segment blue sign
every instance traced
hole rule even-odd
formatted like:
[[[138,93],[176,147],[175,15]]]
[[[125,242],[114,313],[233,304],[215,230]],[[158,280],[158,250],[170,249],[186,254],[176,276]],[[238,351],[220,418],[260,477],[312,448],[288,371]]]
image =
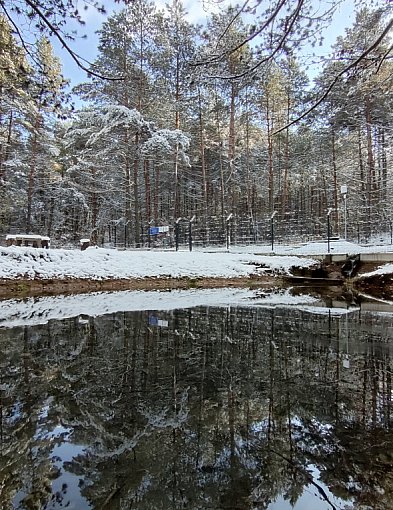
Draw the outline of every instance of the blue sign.
[[[149,316],[149,325],[156,326],[158,325],[158,318],[154,316]]]
[[[162,233],[169,233],[169,226],[160,226],[158,227],[150,227],[149,230],[149,234],[152,235],[156,235]]]
[[[149,325],[152,326],[164,327],[168,327],[169,324],[167,320],[159,319],[155,316],[151,315],[149,317]]]

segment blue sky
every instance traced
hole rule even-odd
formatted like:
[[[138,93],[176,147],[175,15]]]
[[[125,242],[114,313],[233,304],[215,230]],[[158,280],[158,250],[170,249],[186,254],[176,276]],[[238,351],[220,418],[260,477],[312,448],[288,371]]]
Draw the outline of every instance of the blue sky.
[[[308,59],[310,65],[308,73],[311,78],[317,75],[321,67],[318,56],[326,56],[330,53],[331,46],[339,35],[345,35],[345,28],[352,26],[354,19],[353,0],[344,0],[337,10],[334,16],[333,23],[327,28],[323,34],[324,38],[324,44],[320,47],[311,47],[305,48],[303,54],[310,57]],[[73,50],[84,58],[92,62],[95,58],[97,51],[98,38],[95,32],[99,30],[106,18],[116,10],[119,10],[125,6],[109,0],[104,2],[107,10],[107,15],[102,15],[93,8],[83,12],[83,18],[86,22],[85,28],[77,26],[69,28],[78,28],[78,33],[87,35],[87,39],[78,39],[70,43]],[[62,47],[58,41],[53,40],[55,51],[60,58],[63,64],[63,72],[65,77],[71,80],[72,85],[88,80],[86,73],[76,65],[76,64]],[[203,23],[208,16],[206,0],[185,0],[184,4],[189,16],[190,22],[199,23]],[[218,5],[229,4],[226,0],[222,0],[222,3],[213,0],[212,7],[217,9]],[[157,5],[161,7],[163,6],[162,0],[158,0]],[[325,1],[325,5],[329,2]]]

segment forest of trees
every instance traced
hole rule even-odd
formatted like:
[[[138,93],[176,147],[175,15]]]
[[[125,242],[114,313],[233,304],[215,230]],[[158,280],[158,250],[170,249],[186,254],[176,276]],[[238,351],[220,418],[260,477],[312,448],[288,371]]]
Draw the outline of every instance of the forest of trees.
[[[112,243],[139,247],[147,244],[148,227],[180,224],[183,232],[193,217],[197,240],[206,244],[222,241],[229,223],[236,242],[254,242],[268,239],[273,212],[277,236],[286,240],[326,237],[327,214],[330,209],[332,234],[344,236],[344,202],[341,186],[347,186],[346,202],[348,239],[366,241],[373,235],[392,232],[392,145],[393,65],[390,55],[388,6],[358,9],[353,26],[337,39],[318,76],[312,83],[300,58],[295,36],[290,40],[270,41],[281,50],[264,59],[265,47],[248,36],[253,31],[248,15],[238,16],[235,7],[211,15],[206,26],[191,25],[180,0],[173,0],[165,12],[147,0],[136,0],[106,19],[100,30],[97,56],[88,78],[70,92],[62,67],[45,32],[29,48],[22,42],[10,17],[0,16],[0,234],[24,232],[47,235],[61,247],[87,237],[97,244]],[[306,39],[306,32],[297,34],[299,39]],[[122,77],[104,80],[99,76]]]

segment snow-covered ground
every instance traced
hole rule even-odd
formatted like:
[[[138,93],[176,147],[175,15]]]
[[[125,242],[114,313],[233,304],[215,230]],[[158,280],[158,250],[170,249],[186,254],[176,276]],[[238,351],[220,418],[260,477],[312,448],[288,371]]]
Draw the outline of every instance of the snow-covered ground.
[[[205,248],[192,251],[126,250],[120,251],[115,249],[91,247],[86,250],[44,249],[18,247],[0,248],[0,278],[73,278],[94,279],[160,277],[188,277],[192,278],[207,277],[220,277],[224,278],[245,277],[256,274],[261,275],[267,272],[275,274],[288,274],[293,266],[309,267],[317,263],[313,256],[327,254],[328,247],[326,242],[311,242],[306,244],[292,245],[275,245],[273,254],[270,246],[253,245],[249,246],[231,246],[229,250],[222,248]],[[362,246],[344,241],[330,241],[330,253],[347,255],[370,252],[382,252],[393,251],[393,246]],[[386,271],[386,267],[380,271]]]
[[[315,261],[311,258],[300,258],[296,256],[279,256],[259,255],[251,253],[237,253],[217,252],[211,253],[196,251],[191,252],[183,251],[140,251],[133,250],[121,251],[109,249],[91,247],[84,251],[77,250],[45,249],[14,247],[0,249],[0,278],[12,278],[23,277],[31,279],[36,278],[77,278],[90,279],[164,277],[221,277],[225,278],[244,277],[254,274],[263,274],[267,271],[278,273],[288,273],[293,266],[301,266],[308,267],[314,265]]]

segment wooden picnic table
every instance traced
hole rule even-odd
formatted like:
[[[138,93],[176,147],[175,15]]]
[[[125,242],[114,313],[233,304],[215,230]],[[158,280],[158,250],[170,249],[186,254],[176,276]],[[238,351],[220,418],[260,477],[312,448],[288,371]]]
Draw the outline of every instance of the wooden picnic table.
[[[17,234],[13,235],[9,234],[6,237],[6,242],[7,246],[28,246],[40,248],[49,248],[50,242],[50,238],[46,236],[35,235],[31,234]]]

